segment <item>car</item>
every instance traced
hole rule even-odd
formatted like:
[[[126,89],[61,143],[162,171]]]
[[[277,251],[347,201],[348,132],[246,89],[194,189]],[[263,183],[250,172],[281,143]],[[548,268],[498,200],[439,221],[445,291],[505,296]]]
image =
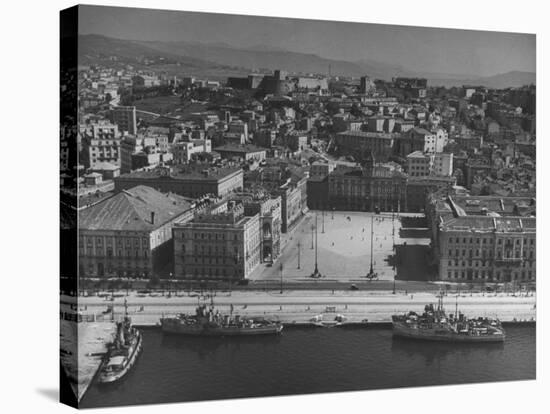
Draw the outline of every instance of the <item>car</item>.
[[[359,290],[359,289],[355,284],[351,284],[350,286],[350,290]]]
[[[266,265],[266,267],[272,267],[273,265],[273,263],[272,262],[268,262]]]

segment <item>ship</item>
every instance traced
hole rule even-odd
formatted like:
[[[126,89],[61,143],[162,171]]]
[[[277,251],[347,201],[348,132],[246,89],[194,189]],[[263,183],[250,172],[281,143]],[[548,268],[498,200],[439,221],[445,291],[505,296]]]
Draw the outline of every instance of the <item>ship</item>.
[[[274,322],[261,318],[248,318],[237,315],[227,314],[222,314],[212,306],[207,307],[203,304],[197,307],[194,315],[180,314],[174,317],[165,317],[161,318],[160,323],[163,333],[199,336],[239,336],[262,335],[271,335],[280,334],[283,328],[282,324],[278,322]]]
[[[115,339],[109,346],[98,375],[98,383],[112,383],[120,380],[128,373],[135,364],[138,357],[142,349],[142,336],[139,330],[132,326],[131,321],[127,314],[127,305],[125,300],[125,315],[123,321],[117,322]]]
[[[458,311],[458,302],[454,314],[447,315],[443,306],[443,296],[441,293],[437,296],[438,300],[437,306],[430,304],[426,305],[422,314],[411,311],[403,315],[393,315],[392,320],[393,336],[434,341],[489,343],[487,342],[504,342],[505,338],[505,332],[499,320],[490,318],[482,317],[471,319],[465,317],[465,315]]]

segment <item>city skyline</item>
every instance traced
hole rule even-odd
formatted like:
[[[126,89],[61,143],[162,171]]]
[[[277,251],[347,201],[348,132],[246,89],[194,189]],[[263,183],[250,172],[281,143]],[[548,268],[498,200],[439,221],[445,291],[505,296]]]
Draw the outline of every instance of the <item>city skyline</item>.
[[[313,54],[324,58],[351,62],[370,61],[399,66],[406,70],[434,74],[480,76],[489,76],[514,71],[536,72],[536,35],[530,34],[464,30],[332,21],[318,21],[298,19],[160,10],[83,6],[87,11],[79,16],[79,34],[98,34],[126,40],[157,41],[183,41],[208,45],[223,45],[232,48],[274,50]],[[208,27],[216,27],[216,30],[204,30]]]

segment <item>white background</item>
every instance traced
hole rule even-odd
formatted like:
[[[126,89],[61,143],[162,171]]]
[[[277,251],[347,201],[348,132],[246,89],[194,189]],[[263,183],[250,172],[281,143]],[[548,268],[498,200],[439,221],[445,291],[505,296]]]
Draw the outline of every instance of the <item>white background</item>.
[[[0,408],[3,412],[68,412],[73,409],[57,404],[58,368],[58,80],[59,10],[75,4],[69,1],[9,1],[3,1],[0,27],[2,31],[0,101],[0,148],[2,176],[0,202],[1,321]],[[136,0],[132,1],[104,1],[97,4],[276,16],[379,23],[537,33],[538,139],[538,268],[537,381],[360,392],[289,397],[105,409],[100,412],[150,412],[173,413],[185,411],[206,413],[223,411],[229,413],[268,412],[302,412],[337,413],[346,410],[357,412],[457,413],[472,412],[493,413],[548,412],[549,370],[543,342],[548,350],[548,329],[543,333],[545,306],[544,294],[548,291],[548,267],[543,258],[548,248],[547,188],[548,170],[542,159],[548,152],[548,138],[543,129],[548,103],[548,71],[549,15],[542,1],[427,1],[312,1],[285,0],[267,1],[240,1],[206,0],[199,2]]]

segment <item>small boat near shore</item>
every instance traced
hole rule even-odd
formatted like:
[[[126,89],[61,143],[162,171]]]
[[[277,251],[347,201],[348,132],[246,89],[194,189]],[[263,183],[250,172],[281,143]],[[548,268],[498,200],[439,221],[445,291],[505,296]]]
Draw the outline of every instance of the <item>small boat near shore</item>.
[[[310,322],[314,325],[319,327],[330,328],[342,325],[347,319],[344,315],[338,314],[332,319],[328,320],[325,318],[323,314],[319,314],[310,319]]]
[[[485,318],[481,317],[473,319],[466,318],[463,314],[458,311],[458,305],[457,305],[455,314],[446,315],[443,305],[443,295],[439,293],[437,308],[432,304],[426,305],[423,313],[421,314],[411,311],[403,315],[392,315],[392,322],[393,336],[434,341],[463,342],[473,342],[477,343],[488,342],[503,342],[506,335],[501,323],[498,319]]]
[[[138,357],[142,349],[142,336],[139,330],[132,326],[131,320],[127,315],[127,306],[125,302],[126,311],[123,321],[117,323],[117,328],[114,341],[110,344],[98,374],[98,382],[103,384],[116,382],[123,378],[131,369],[135,364]]]

